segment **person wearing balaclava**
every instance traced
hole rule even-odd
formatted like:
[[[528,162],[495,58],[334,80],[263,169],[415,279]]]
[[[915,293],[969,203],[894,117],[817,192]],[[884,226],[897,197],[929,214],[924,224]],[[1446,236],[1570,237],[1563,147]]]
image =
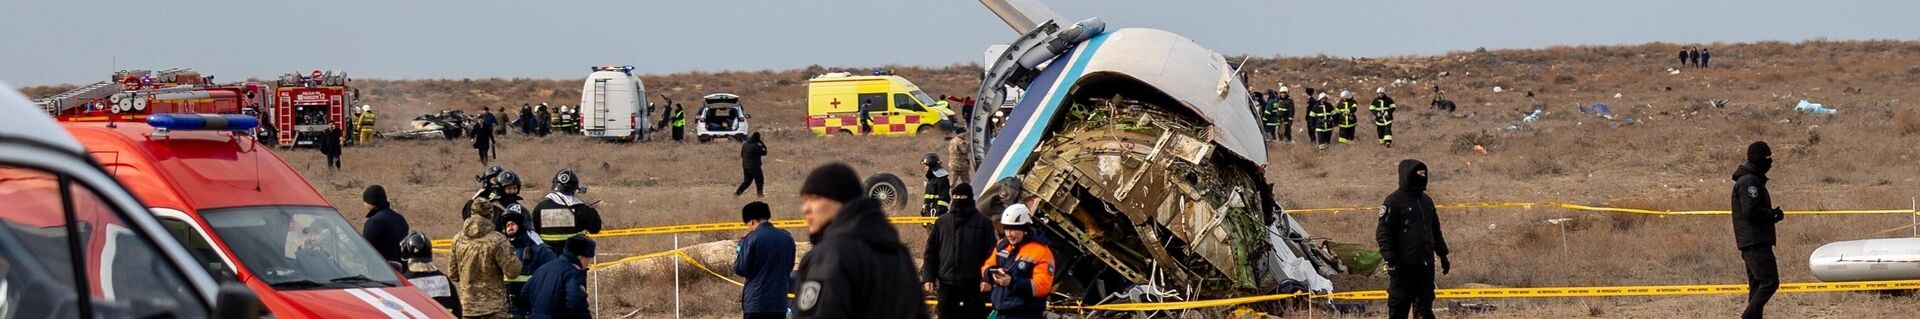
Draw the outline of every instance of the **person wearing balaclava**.
[[[1410,311],[1422,318],[1435,318],[1432,309],[1435,288],[1434,261],[1437,256],[1441,274],[1450,272],[1449,250],[1443,236],[1433,200],[1426,193],[1429,176],[1427,166],[1420,161],[1409,159],[1399,163],[1399,188],[1385,199],[1379,219],[1376,236],[1383,262],[1389,275],[1388,294],[1389,318],[1406,318]]]
[[[1741,318],[1761,318],[1764,314],[1764,307],[1779,287],[1778,269],[1772,249],[1775,243],[1775,224],[1785,219],[1783,211],[1773,205],[1767,186],[1767,174],[1772,164],[1772,156],[1770,148],[1763,140],[1748,145],[1747,161],[1736,169],[1731,200],[1732,223],[1738,249],[1745,264],[1749,288],[1748,304]]]
[[[923,292],[935,296],[939,301],[935,308],[939,318],[979,319],[986,318],[991,310],[987,304],[988,295],[978,289],[978,283],[984,282],[979,268],[992,255],[996,238],[992,217],[979,213],[972,198],[973,192],[969,183],[958,183],[951,188],[951,210],[937,218],[928,234],[923,257],[921,279]]]

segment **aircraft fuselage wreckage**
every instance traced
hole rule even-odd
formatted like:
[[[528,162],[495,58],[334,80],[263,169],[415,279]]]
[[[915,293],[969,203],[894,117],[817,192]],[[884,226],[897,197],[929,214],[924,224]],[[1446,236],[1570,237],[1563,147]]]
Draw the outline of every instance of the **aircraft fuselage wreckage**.
[[[989,9],[1022,35],[988,66],[977,96],[983,110],[998,110],[1007,86],[1023,87],[1026,93],[1001,121],[990,121],[991,111],[976,112],[968,128],[978,167],[972,180],[978,181],[983,205],[993,213],[1028,193],[1037,196],[1036,222],[1057,256],[1057,300],[1085,304],[1226,298],[1289,292],[1326,292],[1333,289],[1325,276],[1342,268],[1330,253],[1309,243],[1307,233],[1273,201],[1272,186],[1261,173],[1269,162],[1246,87],[1236,70],[1223,56],[1181,36],[1161,30],[1132,28],[1109,30],[1097,18],[1061,26],[1061,17],[1036,2],[1019,0],[981,0]]]

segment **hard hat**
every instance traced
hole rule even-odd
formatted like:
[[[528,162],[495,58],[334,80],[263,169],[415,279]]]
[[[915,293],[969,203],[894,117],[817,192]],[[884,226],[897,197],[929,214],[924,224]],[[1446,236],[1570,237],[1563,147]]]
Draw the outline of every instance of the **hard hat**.
[[[422,232],[416,230],[409,233],[399,244],[401,251],[403,257],[413,262],[431,262],[432,257],[431,242]]]
[[[940,165],[941,162],[939,156],[935,153],[928,153],[923,156],[922,164],[931,166],[935,166]]]
[[[1383,87],[1377,87],[1376,89],[1376,93],[1379,94],[1386,94],[1386,89]]]
[[[1340,93],[1340,97],[1343,98],[1350,98],[1353,96],[1351,92],[1346,90],[1342,90]]]
[[[1290,91],[1288,87],[1283,85],[1279,87],[1278,92],[1283,93],[1289,93]]]
[[[554,175],[553,182],[552,191],[564,194],[573,194],[580,189],[579,179],[575,172],[570,169],[562,169]]]
[[[1030,225],[1032,222],[1031,210],[1024,204],[1020,204],[1016,203],[1008,207],[1002,214],[1000,223],[1004,226],[1021,227]]]
[[[1325,99],[1329,96],[1324,92],[1320,92],[1317,97],[1317,98],[1321,99]]]
[[[504,168],[498,165],[492,165],[485,169],[481,175],[476,176],[476,180],[489,185],[494,181],[494,177],[506,170]]]
[[[490,181],[490,184],[494,187],[496,187],[504,192],[510,186],[515,189],[521,188],[522,183],[517,174],[509,170],[502,170],[502,171],[494,175]]]
[[[370,105],[363,104],[360,108],[360,109],[362,112],[366,112],[370,111]]]

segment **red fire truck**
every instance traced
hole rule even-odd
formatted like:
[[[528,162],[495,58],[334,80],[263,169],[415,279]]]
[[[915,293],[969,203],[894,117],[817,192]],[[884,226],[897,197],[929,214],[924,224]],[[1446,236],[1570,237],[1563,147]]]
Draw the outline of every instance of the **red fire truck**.
[[[98,82],[35,101],[51,116],[63,122],[142,121],[150,114],[169,113],[233,114],[258,112],[269,97],[265,86],[250,82],[219,85],[212,84],[211,77],[186,69],[170,69],[158,71],[132,70],[115,72],[110,80]]]
[[[270,129],[276,133],[277,145],[285,147],[301,147],[318,146],[321,135],[328,127],[337,128],[344,134],[350,134],[350,111],[357,101],[358,91],[351,88],[346,72],[313,70],[310,74],[289,73],[282,75],[275,90],[276,103],[268,120]],[[343,142],[350,140],[343,138]]]
[[[451,314],[389,266],[374,249],[318,191],[271,150],[240,131],[257,125],[255,118],[238,115],[152,114],[147,122],[119,123],[64,123],[64,127],[102,167],[144,203],[162,227],[218,282],[241,283],[257,294],[267,311],[277,318],[454,318]]]

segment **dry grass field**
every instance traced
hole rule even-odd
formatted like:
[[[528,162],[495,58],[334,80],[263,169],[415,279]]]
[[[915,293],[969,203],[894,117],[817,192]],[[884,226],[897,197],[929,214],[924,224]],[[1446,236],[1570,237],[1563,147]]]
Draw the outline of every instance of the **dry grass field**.
[[[1394,149],[1376,146],[1370,123],[1360,126],[1360,141],[1322,152],[1305,145],[1271,145],[1268,173],[1284,206],[1295,208],[1374,206],[1394,187],[1393,164],[1405,158],[1423,159],[1433,168],[1432,195],[1440,203],[1495,201],[1557,201],[1654,209],[1727,210],[1731,174],[1751,140],[1769,140],[1778,155],[1771,186],[1778,204],[1789,210],[1907,208],[1920,190],[1920,110],[1912,103],[1920,98],[1920,41],[1817,42],[1716,44],[1713,69],[1685,68],[1670,74],[1679,44],[1474,51],[1435,56],[1376,58],[1297,57],[1253,58],[1247,68],[1256,90],[1272,89],[1276,81],[1358,93],[1363,104],[1374,87],[1386,86],[1401,106]],[[1505,286],[1638,285],[1739,283],[1745,280],[1726,217],[1655,217],[1536,208],[1447,210],[1441,213],[1457,267],[1439,280],[1442,287],[1478,284]],[[533,193],[559,168],[578,169],[613,228],[737,220],[737,208],[754,197],[736,198],[730,193],[740,177],[736,144],[665,143],[607,144],[571,137],[537,137],[505,136],[499,162],[529,178]],[[891,171],[918,189],[921,154],[943,150],[940,138],[813,138],[802,126],[805,77],[831,69],[814,66],[805,70],[668,74],[644,76],[648,89],[687,104],[710,92],[740,93],[772,150],[767,162],[768,197],[779,218],[798,218],[798,185],[809,168],[828,162],[848,162],[866,174]],[[382,184],[415,227],[439,238],[457,230],[457,206],[473,189],[472,176],[482,169],[467,141],[382,141],[346,151],[344,172],[326,172],[319,153],[301,149],[281,153],[355,222],[361,219],[359,192],[367,185]],[[382,128],[397,128],[412,116],[446,108],[468,109],[526,103],[578,104],[576,79],[361,80],[355,82],[383,117]],[[1477,300],[1501,306],[1496,312],[1448,317],[1521,318],[1562,317],[1730,317],[1744,305],[1738,295],[1666,298]],[[1780,225],[1780,267],[1785,282],[1812,282],[1805,260],[1814,248],[1833,241],[1906,235],[1906,216],[1793,216]],[[662,260],[604,271],[601,286],[604,315],[671,316],[672,280]],[[1867,318],[1909,316],[1920,309],[1920,298],[1858,293],[1778,296],[1769,314],[1784,317]],[[686,314],[724,318],[737,310],[737,287],[694,270],[683,269]],[[976,65],[893,68],[933,94],[970,94],[978,83]],[[1374,213],[1299,215],[1317,237],[1371,244]],[[606,238],[602,260],[671,249],[671,236]],[[695,255],[724,274],[731,261],[731,243],[721,242]],[[1385,278],[1343,275],[1335,279],[1340,290],[1383,289]],[[1452,115],[1425,108],[1434,83],[1461,107]],[[1581,113],[1580,106],[1605,103],[1632,124]],[[1840,110],[1830,117],[1790,110],[1802,98]],[[682,245],[731,240],[739,233],[681,235]],[[901,227],[909,246],[918,247],[926,233],[919,227]],[[1542,108],[1538,121],[1522,122],[1523,115]],[[28,88],[28,93],[51,94],[53,88]],[[1546,222],[1553,218],[1572,218],[1562,226]]]

